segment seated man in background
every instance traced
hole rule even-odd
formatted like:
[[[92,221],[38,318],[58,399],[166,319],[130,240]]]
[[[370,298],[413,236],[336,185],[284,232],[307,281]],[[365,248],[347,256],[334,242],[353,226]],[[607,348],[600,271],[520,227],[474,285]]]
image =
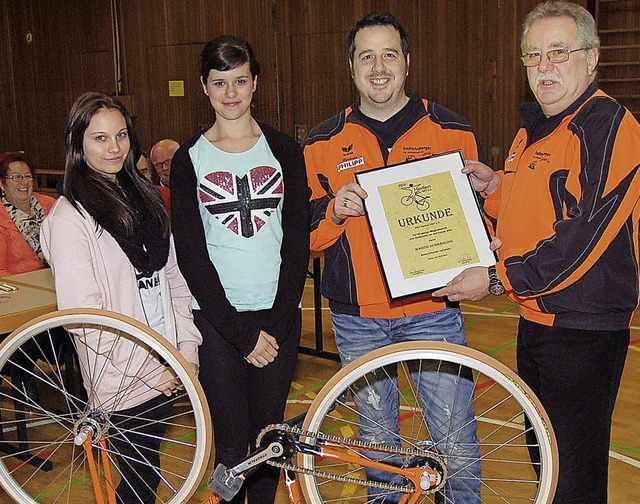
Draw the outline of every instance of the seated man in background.
[[[170,173],[172,158],[180,146],[175,140],[169,139],[163,139],[156,143],[152,148],[150,152],[150,157],[154,168],[160,179],[160,185],[166,187],[170,187]]]
[[[170,218],[171,217],[170,200],[170,193],[169,188],[162,185],[160,185],[160,179],[148,155],[144,151],[140,151],[140,156],[136,164],[137,169],[158,188],[161,193],[165,207]]]

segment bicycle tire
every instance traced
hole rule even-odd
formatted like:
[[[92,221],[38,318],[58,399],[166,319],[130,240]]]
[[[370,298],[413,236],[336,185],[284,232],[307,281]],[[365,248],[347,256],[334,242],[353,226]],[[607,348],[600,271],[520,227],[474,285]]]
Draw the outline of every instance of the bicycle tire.
[[[108,486],[105,469],[114,472],[113,484],[117,485],[123,478],[121,468],[126,465],[147,463],[150,459],[145,452],[144,439],[154,436],[161,444],[159,464],[154,467],[161,480],[157,489],[151,489],[160,502],[169,504],[188,501],[204,478],[212,443],[212,426],[209,410],[203,390],[184,359],[171,344],[144,324],[123,315],[96,309],[69,309],[41,316],[15,330],[0,346],[0,369],[11,370],[12,378],[3,378],[0,388],[2,438],[0,436],[0,484],[12,499],[19,503],[98,502],[90,476],[90,466],[85,450],[74,440],[83,428],[92,427],[106,439],[106,445],[100,446],[98,436],[92,439],[92,450],[103,490]],[[100,387],[104,387],[104,367],[91,368],[88,362],[97,363],[99,354],[84,342],[89,334],[100,336],[100,349],[110,353],[120,344],[133,349],[118,387],[117,397],[105,401],[99,394]],[[153,377],[168,365],[183,385],[169,400],[153,388]],[[154,406],[155,411],[166,411],[157,419],[145,410],[149,393],[161,406]],[[40,396],[36,401],[23,385],[25,378],[35,380]],[[120,451],[123,441],[134,447],[134,455],[125,455]],[[84,390],[72,384],[79,368]],[[149,434],[149,428],[154,426],[162,428],[155,434]],[[121,406],[126,404],[130,415],[123,415]],[[61,343],[69,352],[64,357],[60,351]],[[20,428],[28,439],[19,439]],[[102,455],[108,456],[108,468]]]
[[[402,416],[408,419],[399,427],[403,448],[424,447],[429,437],[420,399],[407,366],[409,362],[425,367],[431,363],[433,369],[456,366],[460,373],[465,368],[473,371],[474,396],[473,403],[478,427],[481,499],[483,503],[528,502],[536,504],[546,504],[552,501],[557,481],[558,457],[556,441],[549,419],[540,402],[527,385],[507,366],[476,350],[458,345],[438,342],[407,342],[392,345],[376,350],[348,364],[329,380],[314,399],[303,424],[303,430],[356,438],[362,420],[351,398],[354,382],[372,377],[374,372],[389,377],[389,369],[398,368],[397,392],[400,397]],[[302,474],[300,480],[302,492],[308,504],[333,502],[365,503],[370,501],[365,487],[350,486],[311,474]],[[361,467],[341,464],[334,459],[327,460],[311,455],[298,455],[298,463],[306,469],[366,478]],[[540,455],[539,476],[534,471],[525,437],[525,423],[518,419],[526,417],[531,425],[527,435],[533,436]],[[419,493],[402,502],[436,503],[436,493]],[[438,502],[451,502],[446,485],[439,490]],[[434,453],[438,453],[438,442],[431,449]],[[314,443],[312,439],[303,437],[303,441]],[[444,454],[445,466],[449,460]]]

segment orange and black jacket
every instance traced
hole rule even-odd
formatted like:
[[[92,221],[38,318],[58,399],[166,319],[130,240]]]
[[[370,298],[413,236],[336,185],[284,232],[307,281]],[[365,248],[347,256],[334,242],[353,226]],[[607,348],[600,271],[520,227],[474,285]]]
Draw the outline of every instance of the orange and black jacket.
[[[442,309],[446,306],[443,300],[427,297],[390,304],[369,227],[365,216],[347,219],[338,226],[331,219],[336,193],[343,185],[354,181],[355,172],[404,162],[458,149],[462,151],[465,159],[478,160],[481,149],[467,120],[451,111],[432,102],[421,99],[416,93],[406,93],[410,96],[408,127],[387,153],[382,147],[377,137],[367,126],[367,118],[359,111],[357,103],[312,129],[305,140],[304,152],[311,195],[311,250],[324,252],[324,267],[322,283],[322,292],[333,312],[372,318],[399,318],[405,315],[418,315]]]
[[[509,296],[520,305],[520,313],[524,318],[544,325],[578,329],[617,330],[627,328],[638,305],[638,228],[640,216],[640,126],[630,112],[600,90],[595,81],[577,101],[561,114],[546,119],[537,103],[520,106],[525,125],[515,138],[501,175],[501,183],[497,191],[486,197],[485,211],[496,219],[496,235],[504,242],[499,254],[498,274],[509,291]]]

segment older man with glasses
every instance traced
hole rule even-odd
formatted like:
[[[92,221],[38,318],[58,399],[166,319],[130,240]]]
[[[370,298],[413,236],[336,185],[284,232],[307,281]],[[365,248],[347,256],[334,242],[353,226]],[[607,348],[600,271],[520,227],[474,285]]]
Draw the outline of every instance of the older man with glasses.
[[[541,400],[550,417],[558,441],[560,466],[555,503],[583,503],[598,504],[607,502],[608,458],[612,416],[630,338],[629,328],[638,304],[638,226],[640,211],[640,127],[633,114],[599,89],[596,77],[599,42],[593,17],[583,8],[570,2],[547,2],[539,5],[526,16],[521,42],[522,58],[530,86],[538,102],[520,106],[524,125],[515,138],[502,171],[496,172],[479,163],[470,163],[463,171],[470,174],[474,187],[485,195],[485,210],[494,222],[497,237],[503,241],[496,267],[468,269],[435,294],[454,300],[475,299],[504,292],[520,306],[517,352],[518,372]],[[538,455],[531,453],[534,465]]]
[[[172,158],[180,146],[179,143],[171,139],[163,139],[156,143],[152,148],[150,152],[151,161],[154,168],[160,179],[160,184],[165,187],[170,187],[170,173]]]

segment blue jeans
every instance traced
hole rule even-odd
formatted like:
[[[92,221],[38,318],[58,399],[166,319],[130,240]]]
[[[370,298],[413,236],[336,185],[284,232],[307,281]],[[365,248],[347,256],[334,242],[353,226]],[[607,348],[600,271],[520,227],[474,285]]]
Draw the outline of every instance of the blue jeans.
[[[450,373],[440,367],[436,370],[417,371],[415,367],[420,363],[416,360],[412,375],[413,382],[417,384],[423,412],[431,439],[446,462],[449,478],[446,485],[437,497],[436,502],[462,504],[480,504],[480,474],[479,447],[474,416],[473,401],[474,386],[470,373],[468,377],[461,377],[456,364]],[[436,312],[396,319],[376,319],[332,313],[333,327],[341,360],[344,365],[369,352],[395,343],[409,341],[443,341],[467,346],[461,312],[454,308],[447,308]],[[400,446],[398,419],[400,408],[400,400],[396,378],[381,377],[375,382],[369,377],[354,396],[360,418],[359,439],[367,442]],[[369,493],[370,497],[380,496],[372,502],[397,503],[402,495],[385,493],[381,490],[370,488]],[[391,476],[386,472],[366,469],[367,478],[380,481],[389,481]],[[367,452],[368,456],[375,456],[373,452]],[[390,463],[402,464],[401,460]]]

